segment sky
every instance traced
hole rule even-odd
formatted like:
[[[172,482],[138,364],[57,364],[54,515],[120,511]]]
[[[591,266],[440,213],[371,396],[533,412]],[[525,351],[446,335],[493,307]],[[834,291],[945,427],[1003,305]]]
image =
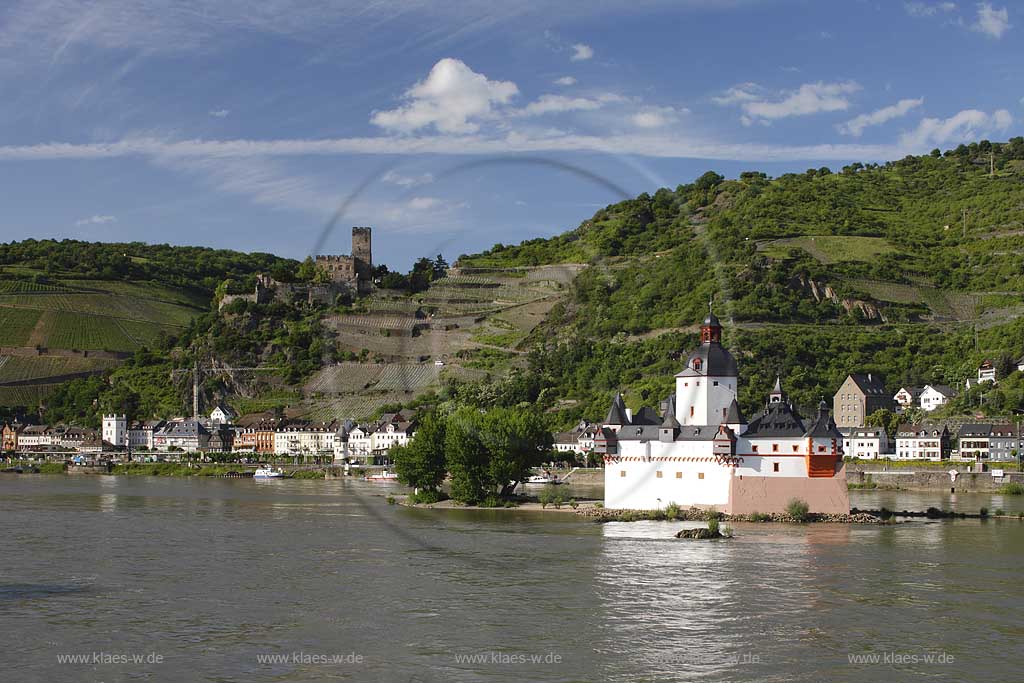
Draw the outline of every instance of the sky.
[[[0,241],[46,237],[200,245],[302,258],[311,253],[348,253],[350,226],[374,227],[374,261],[403,271],[419,256],[441,253],[446,257],[563,232],[620,199],[691,181],[709,169],[733,178],[746,169],[776,174],[855,162],[884,161],[978,139],[1002,140],[1021,134],[1024,109],[1024,3],[995,2],[815,0],[591,0],[587,3],[460,0],[265,0],[257,4],[241,0],[7,0],[0,16]]]

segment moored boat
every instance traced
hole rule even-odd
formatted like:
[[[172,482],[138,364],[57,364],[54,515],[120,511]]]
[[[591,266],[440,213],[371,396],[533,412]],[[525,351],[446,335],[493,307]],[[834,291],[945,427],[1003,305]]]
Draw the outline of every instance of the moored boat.
[[[256,470],[253,475],[253,479],[275,479],[284,478],[285,474],[282,470],[271,467],[261,467]]]

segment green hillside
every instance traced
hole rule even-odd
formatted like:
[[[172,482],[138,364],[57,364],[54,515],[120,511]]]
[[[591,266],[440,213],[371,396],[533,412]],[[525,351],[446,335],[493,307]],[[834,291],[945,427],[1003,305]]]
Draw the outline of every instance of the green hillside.
[[[730,180],[710,171],[692,183],[606,207],[574,231],[513,246],[498,245],[484,253],[462,258],[458,265],[494,268],[574,262],[590,264],[575,280],[570,302],[553,310],[536,339],[546,341],[531,357],[531,367],[500,401],[534,400],[540,396],[569,419],[599,416],[614,389],[625,388],[630,405],[651,404],[669,392],[680,352],[696,344],[695,328],[713,296],[717,313],[727,321],[727,343],[738,351],[744,374],[741,398],[745,410],[755,410],[777,373],[782,374],[793,397],[805,407],[830,396],[849,371],[876,371],[892,385],[932,382],[961,385],[983,358],[993,358],[1009,370],[1008,360],[1024,354],[1024,258],[1024,138],[1004,144],[981,143],[880,165],[853,164],[834,172],[825,168],[773,178],[752,171]],[[988,396],[982,410],[1003,415],[1024,408],[1006,382]],[[979,405],[978,395],[965,396],[953,410]]]
[[[56,392],[70,378],[113,372],[126,358],[146,349],[170,350],[196,317],[210,310],[215,287],[228,277],[241,279],[294,262],[264,254],[247,254],[199,248],[134,243],[104,244],[73,241],[29,240],[0,245],[0,405],[33,407]]]

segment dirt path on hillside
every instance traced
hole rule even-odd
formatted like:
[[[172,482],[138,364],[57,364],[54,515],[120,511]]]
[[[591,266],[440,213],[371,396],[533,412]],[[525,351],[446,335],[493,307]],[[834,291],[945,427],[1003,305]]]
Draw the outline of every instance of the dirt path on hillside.
[[[55,321],[57,311],[47,310],[41,314],[28,339],[26,345],[31,347],[42,346],[46,346],[47,330]]]

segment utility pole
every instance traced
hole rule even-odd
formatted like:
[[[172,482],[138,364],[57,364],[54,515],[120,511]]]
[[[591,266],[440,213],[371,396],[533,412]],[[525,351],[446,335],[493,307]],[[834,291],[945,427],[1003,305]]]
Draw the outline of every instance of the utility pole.
[[[966,239],[967,219],[969,211],[966,207],[962,209],[962,223],[963,239]]]
[[[995,173],[994,172],[994,150],[990,152],[990,178],[994,178]]]

